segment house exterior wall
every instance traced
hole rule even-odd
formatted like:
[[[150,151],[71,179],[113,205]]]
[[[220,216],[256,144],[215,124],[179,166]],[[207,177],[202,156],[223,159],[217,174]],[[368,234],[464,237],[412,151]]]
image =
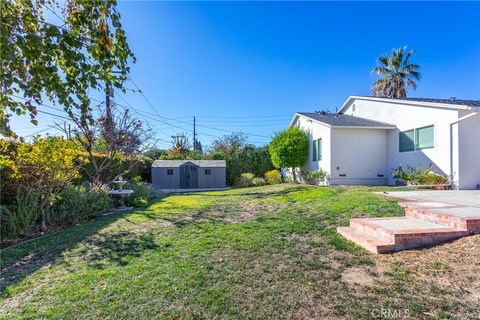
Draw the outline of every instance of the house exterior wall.
[[[303,117],[299,117],[293,126],[297,126],[301,129],[307,134],[309,146],[308,151],[308,157],[304,169],[311,171],[316,171],[322,169],[330,175],[331,169],[331,129],[328,127],[317,122],[307,119]],[[313,161],[313,149],[312,145],[314,140],[322,138],[322,159],[318,161]]]
[[[173,167],[169,168],[165,167],[152,167],[152,184],[155,188],[164,189],[180,189],[180,167]],[[167,170],[173,170],[173,175],[167,175]]]
[[[200,167],[198,172],[199,176],[198,175],[199,183],[199,188],[226,188],[226,167],[217,167],[207,168]],[[206,169],[210,169],[210,175],[206,175],[205,172]]]
[[[331,154],[330,185],[382,185],[386,184],[388,172],[386,172],[387,162],[387,135],[390,130],[378,129],[331,128]]]
[[[420,166],[425,168],[431,165],[434,170],[445,175],[450,175],[452,170],[451,147],[451,123],[457,121],[460,115],[458,110],[423,107],[399,103],[395,103],[365,100],[356,99],[344,112],[346,114],[388,123],[396,125],[397,130],[389,130],[387,141],[388,150],[387,171],[388,184],[394,184],[393,178],[390,173],[400,165],[413,167]],[[434,125],[434,148],[404,152],[399,152],[399,132],[416,128],[420,128],[429,125]],[[460,139],[462,139],[462,132],[459,132]]]
[[[458,187],[461,189],[476,189],[480,183],[480,113],[459,122],[458,125],[458,178]]]

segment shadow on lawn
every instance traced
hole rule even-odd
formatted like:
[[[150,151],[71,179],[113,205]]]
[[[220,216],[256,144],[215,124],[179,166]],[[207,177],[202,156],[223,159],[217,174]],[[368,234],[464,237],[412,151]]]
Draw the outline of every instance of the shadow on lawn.
[[[152,250],[161,248],[155,241],[155,237],[151,234],[139,234],[134,232],[124,231],[114,233],[110,233],[93,237],[84,242],[85,248],[80,252],[84,260],[98,268],[103,268],[103,263],[104,261],[117,264],[123,266],[128,264],[130,258],[140,257],[146,250]]]
[[[51,265],[59,261],[63,260],[63,253],[73,248],[83,241],[97,234],[98,231],[123,218],[129,213],[127,212],[104,216],[79,224],[28,242],[8,247],[0,251],[0,293],[2,293],[7,286],[17,283],[31,274],[40,269]]]

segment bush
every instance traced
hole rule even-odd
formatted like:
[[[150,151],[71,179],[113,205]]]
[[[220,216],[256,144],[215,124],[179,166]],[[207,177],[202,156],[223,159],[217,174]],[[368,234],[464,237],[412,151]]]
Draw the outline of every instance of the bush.
[[[1,231],[2,237],[16,237],[25,235],[35,224],[40,215],[37,209],[38,198],[35,193],[17,192],[15,205],[10,208],[4,206],[0,206],[0,215]]]
[[[277,133],[270,143],[269,150],[273,165],[278,168],[292,168],[301,167],[307,162],[308,148],[308,139],[306,133],[296,126]],[[293,179],[296,183],[296,174],[294,169],[293,172]]]
[[[267,171],[264,176],[267,183],[271,185],[275,184],[279,184],[281,181],[281,175],[279,171],[277,170],[269,170],[271,171]]]
[[[328,173],[322,169],[321,169],[314,171],[310,171],[302,170],[300,171],[300,175],[303,179],[305,183],[310,184],[317,185],[323,183],[326,179],[328,175]]]
[[[135,207],[146,207],[148,205],[148,201],[146,199],[142,198],[137,198],[139,199],[136,199],[135,203]]]
[[[255,177],[256,176],[252,173],[248,172],[247,173],[243,173],[240,175],[240,179],[238,185],[238,186],[243,187],[248,187],[253,185],[253,180]]]
[[[59,223],[74,224],[86,219],[97,216],[107,211],[113,207],[113,203],[112,198],[108,195],[108,191],[104,188],[97,187],[88,191],[82,186],[68,187],[61,193],[54,211],[55,214],[54,219]]]
[[[142,207],[146,205],[141,200],[147,201],[152,197],[152,191],[149,185],[145,183],[141,182],[139,177],[134,177],[131,182],[125,184],[124,189],[130,189],[134,191],[134,192],[125,198],[125,203],[127,206]]]
[[[447,176],[437,173],[432,170],[430,165],[427,169],[423,169],[419,166],[415,167],[416,168],[410,167],[405,168],[401,166],[392,172],[393,177],[404,181],[411,185],[435,185],[448,184],[449,180]]]
[[[258,177],[256,177],[252,179],[252,184],[255,186],[261,186],[266,185],[266,182],[264,178]]]

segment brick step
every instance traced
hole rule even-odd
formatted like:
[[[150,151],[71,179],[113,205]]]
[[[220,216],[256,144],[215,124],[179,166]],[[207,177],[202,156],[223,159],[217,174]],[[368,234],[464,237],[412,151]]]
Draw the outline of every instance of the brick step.
[[[454,228],[468,231],[472,233],[476,232],[480,232],[480,208],[472,207],[461,207],[439,208],[427,208],[419,206],[409,206],[405,208],[405,215],[408,217],[448,226]]]
[[[395,251],[395,244],[386,240],[382,238],[373,236],[359,230],[354,229],[350,227],[340,227],[336,230],[347,239],[357,244],[371,252],[376,253],[387,253]]]
[[[350,219],[350,228],[367,237],[372,237],[380,240],[386,243],[394,244],[394,251],[435,244],[468,235],[468,231],[456,228],[423,220],[407,217],[392,217],[388,218],[374,218]]]

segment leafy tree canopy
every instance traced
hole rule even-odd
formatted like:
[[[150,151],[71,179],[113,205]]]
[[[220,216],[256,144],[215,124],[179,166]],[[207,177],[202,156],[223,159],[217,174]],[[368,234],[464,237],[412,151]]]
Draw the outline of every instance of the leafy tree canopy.
[[[16,1],[1,1],[0,34],[0,134],[15,136],[9,127],[9,120],[12,114],[20,115],[29,113],[32,123],[36,124],[37,106],[42,104],[44,97],[52,102],[62,104],[71,118],[84,122],[91,121],[90,100],[88,96],[89,89],[103,89],[102,84],[117,88],[125,92],[123,85],[129,74],[128,60],[136,60],[128,45],[120,20],[120,15],[116,8],[116,0],[91,0],[87,1],[71,0],[20,0]],[[63,21],[60,25],[51,24],[45,19],[46,13],[53,14]]]
[[[278,168],[290,168],[301,167],[305,164],[308,152],[308,139],[304,131],[296,127],[292,127],[280,132],[273,138],[269,146],[269,151],[273,165]]]

